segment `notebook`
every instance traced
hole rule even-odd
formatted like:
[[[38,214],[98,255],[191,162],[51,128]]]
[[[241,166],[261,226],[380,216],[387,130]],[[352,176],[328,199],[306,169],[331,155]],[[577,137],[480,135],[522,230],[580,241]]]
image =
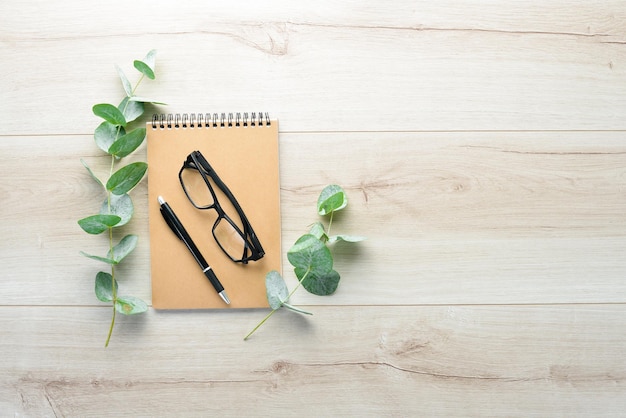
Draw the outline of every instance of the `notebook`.
[[[147,125],[148,191],[152,297],[154,309],[172,309],[253,308],[268,307],[265,286],[265,274],[272,270],[281,271],[281,233],[278,134],[278,120],[270,120],[268,114],[236,114],[155,115]],[[215,210],[198,210],[189,200],[180,183],[179,172],[188,155],[194,151],[200,151],[239,203],[261,243],[266,255],[260,259],[247,264],[235,263],[222,251],[213,237],[212,230],[217,214]],[[157,196],[162,196],[174,211],[223,286],[231,301],[230,305],[226,305],[204,274],[188,249],[171,230],[161,215]]]

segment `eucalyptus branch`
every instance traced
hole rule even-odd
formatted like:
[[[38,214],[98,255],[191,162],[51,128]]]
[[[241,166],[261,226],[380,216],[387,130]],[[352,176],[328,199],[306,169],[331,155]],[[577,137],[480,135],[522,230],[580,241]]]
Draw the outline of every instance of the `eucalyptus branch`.
[[[93,255],[81,251],[82,255],[106,264],[110,266],[110,273],[101,271],[97,273],[95,283],[96,297],[101,301],[111,303],[113,310],[111,322],[105,345],[108,346],[114,328],[117,312],[127,315],[145,312],[148,308],[147,304],[141,299],[131,296],[119,296],[116,266],[135,249],[138,239],[137,235],[125,235],[116,245],[114,230],[128,223],[135,210],[129,193],[143,178],[147,169],[147,162],[137,162],[126,165],[116,170],[116,164],[136,150],[144,142],[146,135],[145,127],[130,128],[130,123],[136,121],[145,113],[145,103],[162,104],[138,97],[135,93],[144,78],[154,79],[155,59],[156,51],[152,50],[141,60],[134,61],[134,66],[142,75],[133,87],[121,68],[116,68],[126,95],[118,106],[105,103],[93,105],[93,113],[104,120],[95,130],[94,137],[97,147],[112,157],[107,181],[103,182],[91,169],[84,160],[80,160],[90,175],[104,190],[106,197],[102,203],[98,214],[89,216],[78,221],[81,228],[89,234],[100,234],[108,231],[109,248],[106,256]]]
[[[289,262],[293,265],[295,274],[298,279],[298,284],[290,293],[282,276],[276,271],[269,272],[266,276],[266,289],[268,301],[272,311],[243,339],[246,340],[278,310],[283,307],[298,313],[311,315],[311,313],[295,307],[288,303],[290,298],[301,285],[309,292],[318,295],[329,295],[335,292],[339,284],[340,276],[338,272],[333,269],[333,257],[328,246],[338,241],[357,242],[364,240],[364,237],[343,235],[329,236],[334,212],[341,210],[347,206],[347,197],[342,188],[336,185],[330,185],[323,189],[318,199],[317,206],[319,216],[329,215],[329,221],[327,229],[321,222],[315,223],[307,234],[300,237],[287,253]]]

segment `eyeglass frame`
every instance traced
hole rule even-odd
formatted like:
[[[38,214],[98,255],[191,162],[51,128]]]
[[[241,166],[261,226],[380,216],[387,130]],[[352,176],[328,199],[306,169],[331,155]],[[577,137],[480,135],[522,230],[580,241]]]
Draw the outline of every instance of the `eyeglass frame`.
[[[179,178],[182,188],[191,204],[196,208],[200,210],[206,210],[215,209],[218,215],[212,229],[212,234],[216,242],[220,248],[233,262],[246,264],[250,261],[256,261],[262,258],[265,253],[263,248],[258,238],[240,205],[233,194],[227,186],[221,179],[200,151],[196,150],[189,154],[184,162],[179,172]],[[193,169],[198,171],[210,192],[213,199],[213,203],[205,206],[200,206],[196,204],[189,194],[182,177],[183,173],[185,169]],[[241,259],[235,259],[227,252],[220,242],[215,233],[216,228],[222,219],[226,220],[235,230],[244,242],[244,252]],[[229,200],[239,215],[244,232],[239,227],[223,209],[220,204],[216,194],[207,176],[209,176]],[[248,257],[245,255],[249,249],[251,253]],[[195,167],[190,164],[194,163]]]

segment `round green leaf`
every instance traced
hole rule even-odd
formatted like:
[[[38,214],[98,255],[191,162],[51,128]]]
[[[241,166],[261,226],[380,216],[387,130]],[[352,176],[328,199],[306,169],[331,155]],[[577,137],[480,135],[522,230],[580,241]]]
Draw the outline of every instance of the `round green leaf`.
[[[131,235],[128,235],[121,239],[119,243],[113,247],[113,252],[109,251],[107,255],[109,259],[115,260],[116,264],[121,262],[124,258],[134,250],[137,244],[138,239],[137,235]]]
[[[140,117],[144,113],[145,109],[143,102],[134,100],[126,96],[122,101],[118,107],[123,114],[127,122],[131,122],[135,120]]]
[[[147,163],[143,162],[135,162],[121,168],[112,175],[107,182],[106,188],[114,194],[119,195],[127,193],[135,187],[143,177],[147,169]]]
[[[116,215],[120,217],[120,222],[114,226],[117,227],[124,225],[130,220],[134,212],[134,208],[132,200],[128,194],[123,194],[121,195],[111,195],[110,208],[108,199],[105,199],[100,209],[100,214],[111,215]]]
[[[328,272],[310,271],[307,275],[305,270],[297,267],[295,270],[296,275],[302,283],[303,287],[312,294],[323,296],[329,295],[335,292],[338,286],[340,276],[338,272],[334,270]]]
[[[113,143],[121,136],[125,135],[125,131],[123,127],[114,125],[106,121],[104,121],[97,127],[94,133],[94,138],[97,146],[105,152],[107,152]]]
[[[299,238],[288,252],[287,255],[289,261],[294,267],[299,268],[305,271],[310,269],[315,272],[322,273],[330,272],[332,270],[333,262],[332,256],[329,249],[318,239],[314,235],[306,234]]]
[[[115,289],[115,293],[117,293],[118,287],[117,281],[112,278],[111,274],[102,271],[97,273],[95,283],[95,293],[98,299],[103,302],[112,302],[114,293],[113,288],[114,285]]]
[[[82,219],[78,221],[79,226],[86,232],[90,234],[99,234],[116,225],[120,222],[121,218],[116,215],[98,214],[100,215],[93,215]]]
[[[267,297],[269,304],[272,309],[278,309],[287,301],[289,292],[287,286],[282,277],[278,271],[273,270],[266,274],[266,278],[265,280]]]
[[[143,60],[135,60],[134,63],[135,68],[150,79],[155,79],[155,72],[156,50],[153,49],[147,53]]]
[[[115,305],[115,309],[120,313],[127,315],[131,315],[146,312],[148,308],[147,304],[142,300],[136,297],[130,296],[121,296],[116,299]]]
[[[102,118],[108,122],[112,124],[117,125],[126,126],[126,120],[124,116],[120,110],[116,106],[109,104],[103,103],[105,104],[100,104],[94,105],[92,109],[94,114]]]
[[[341,187],[337,185],[329,185],[324,188],[319,196],[317,204],[318,208],[318,213],[323,216],[332,212],[340,210],[347,206],[347,197],[345,193]]]
[[[117,157],[122,158],[128,155],[137,149],[141,144],[144,140],[146,136],[146,128],[138,128],[133,130],[125,135],[117,139],[111,146],[108,150],[108,153]]]

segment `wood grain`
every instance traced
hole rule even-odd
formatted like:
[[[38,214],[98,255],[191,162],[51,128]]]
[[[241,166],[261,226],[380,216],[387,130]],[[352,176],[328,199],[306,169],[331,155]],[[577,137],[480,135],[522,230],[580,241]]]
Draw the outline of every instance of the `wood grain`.
[[[283,229],[284,252],[318,217],[314,209],[317,196],[325,184],[341,183],[350,197],[349,210],[334,221],[335,232],[367,236],[368,240],[355,246],[337,245],[337,268],[345,277],[333,298],[320,298],[300,291],[293,300],[305,304],[423,304],[624,302],[626,265],[622,253],[626,245],[626,223],[622,214],[626,203],[626,144],[621,133],[373,133],[318,134],[280,134]],[[0,144],[0,176],[19,179],[21,187],[3,183],[4,211],[3,235],[13,237],[0,243],[6,260],[0,269],[14,279],[0,282],[0,289],[8,304],[92,304],[91,289],[100,264],[79,256],[79,251],[106,254],[107,239],[85,235],[75,221],[98,211],[97,198],[105,199],[80,162],[81,157],[98,173],[105,174],[111,161],[94,147],[89,136],[5,138]],[[136,217],[121,233],[137,233],[141,238],[140,246],[127,265],[120,267],[120,277],[127,277],[126,291],[150,300],[146,188],[145,183],[134,190]],[[283,261],[286,276],[293,287],[296,281],[286,257]],[[346,159],[353,151],[358,143],[358,158]],[[26,160],[23,147],[34,150]],[[73,150],[58,159],[59,150]],[[37,160],[37,170],[28,162]],[[145,158],[144,150],[134,158]]]
[[[168,103],[167,112],[265,110],[281,116],[281,129],[288,131],[440,130],[605,130],[626,129],[622,115],[626,112],[626,61],[623,5],[619,2],[592,7],[577,1],[560,1],[546,7],[539,3],[502,2],[486,13],[483,3],[432,5],[428,2],[395,2],[393,7],[375,4],[339,7],[327,0],[313,13],[306,7],[300,10],[281,0],[261,13],[263,6],[253,5],[243,15],[210,2],[170,8],[166,14],[150,3],[112,2],[107,11],[88,9],[80,1],[68,1],[62,8],[74,12],[51,20],[38,1],[3,4],[0,14],[13,17],[0,26],[0,53],[6,72],[17,76],[0,78],[5,100],[0,101],[0,113],[5,117],[0,134],[88,134],[96,121],[90,107],[100,101],[117,101],[123,92],[112,63],[117,63],[136,80],[131,61],[158,47],[158,81],[146,84],[145,95]],[[60,118],[38,117],[38,124],[29,123],[33,115],[43,115],[52,109],[64,109]],[[120,8],[135,19],[131,25],[116,16]],[[45,72],[32,60],[45,55]],[[28,107],[14,105],[23,97],[32,97]],[[44,9],[58,8],[54,1]]]
[[[0,325],[6,337],[1,340],[3,378],[0,382],[0,409],[32,416],[115,416],[122,414],[146,416],[219,414],[223,416],[363,415],[368,416],[471,416],[534,415],[603,416],[602,411],[619,411],[625,407],[626,369],[622,360],[626,312],[623,306],[588,306],[462,307],[316,307],[314,317],[306,318],[287,312],[279,313],[247,343],[241,339],[261,312],[208,313],[204,312],[149,313],[142,318],[123,318],[108,350],[101,346],[108,309],[48,307],[34,308],[0,308]]]
[[[623,1],[445,1],[343,2],[324,0],[313,3],[196,1],[165,6],[146,1],[112,0],[104,6],[76,0],[43,1],[0,2],[0,235],[0,417],[201,416],[414,416],[617,417],[626,411],[626,371],[623,354],[626,343],[626,220],[626,6]],[[168,103],[147,112],[197,112],[266,111],[280,119],[280,154],[283,251],[318,218],[313,205],[325,184],[341,184],[351,203],[333,222],[334,232],[367,236],[366,242],[334,248],[342,280],[336,294],[322,299],[300,289],[291,301],[315,313],[311,318],[280,311],[246,343],[242,339],[268,311],[261,310],[160,312],[151,309],[144,315],[118,318],[110,347],[103,348],[112,312],[93,295],[94,277],[101,266],[78,252],[106,253],[106,240],[84,234],[75,221],[97,211],[102,194],[80,163],[81,158],[104,177],[111,162],[93,145],[92,132],[99,122],[90,109],[97,102],[117,103],[123,93],[113,64],[119,64],[134,82],[138,78],[131,62],[156,47],[158,80],[144,82],[141,94]],[[119,232],[139,234],[139,247],[118,270],[121,292],[150,300],[146,180],[134,190],[135,218]],[[297,283],[284,256],[285,276],[291,288]],[[145,160],[143,147],[131,160]]]

